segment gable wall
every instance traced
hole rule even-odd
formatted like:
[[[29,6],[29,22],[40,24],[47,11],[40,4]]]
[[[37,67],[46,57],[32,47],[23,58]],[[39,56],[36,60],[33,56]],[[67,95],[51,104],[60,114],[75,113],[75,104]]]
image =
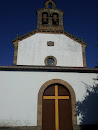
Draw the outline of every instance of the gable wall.
[[[57,66],[68,66],[83,67],[82,47],[82,45],[73,40],[69,38],[63,34],[49,34],[40,33],[36,34],[19,42],[18,45],[18,50],[17,65],[45,65],[45,58],[48,56],[54,56],[57,60]],[[54,46],[47,46],[47,41],[52,41],[54,42]]]

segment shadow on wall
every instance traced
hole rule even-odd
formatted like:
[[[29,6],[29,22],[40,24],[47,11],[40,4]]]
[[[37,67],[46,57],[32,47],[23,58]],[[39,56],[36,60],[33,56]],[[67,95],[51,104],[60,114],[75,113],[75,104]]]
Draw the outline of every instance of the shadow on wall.
[[[86,90],[86,96],[85,96],[83,101],[80,102],[79,100],[76,105],[77,105],[77,114],[78,116],[81,115],[80,124],[82,130],[85,130],[83,129],[87,130],[89,126],[90,129],[91,127],[95,130],[95,129],[98,130],[98,83],[95,83],[95,81],[93,86],[88,85],[84,83]],[[94,80],[98,80],[98,76],[96,79],[92,79]]]

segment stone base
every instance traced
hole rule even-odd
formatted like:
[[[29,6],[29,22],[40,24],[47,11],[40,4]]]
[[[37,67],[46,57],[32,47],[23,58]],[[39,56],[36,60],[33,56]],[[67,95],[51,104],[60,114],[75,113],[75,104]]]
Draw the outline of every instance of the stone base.
[[[41,126],[29,126],[27,127],[0,127],[0,130],[42,130]],[[75,125],[74,128],[74,130],[91,130],[89,129],[94,130],[98,130],[98,125],[80,125],[82,126]]]
[[[31,126],[23,127],[25,126],[21,127],[0,127],[0,130],[42,130],[40,126]]]

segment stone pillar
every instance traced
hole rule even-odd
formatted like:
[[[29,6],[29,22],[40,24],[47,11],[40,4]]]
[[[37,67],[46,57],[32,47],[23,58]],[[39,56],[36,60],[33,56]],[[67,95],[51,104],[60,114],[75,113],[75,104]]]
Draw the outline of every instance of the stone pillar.
[[[82,44],[82,49],[83,61],[83,67],[87,67],[86,62],[86,58],[85,51],[86,45],[84,44]]]
[[[17,65],[17,59],[18,47],[18,41],[16,41],[13,43],[15,48],[14,51],[14,59],[13,64],[16,65]]]

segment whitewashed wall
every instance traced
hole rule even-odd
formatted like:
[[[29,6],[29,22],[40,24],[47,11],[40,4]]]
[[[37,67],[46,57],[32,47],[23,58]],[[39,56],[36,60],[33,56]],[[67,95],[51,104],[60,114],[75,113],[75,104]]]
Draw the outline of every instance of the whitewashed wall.
[[[52,79],[61,79],[69,83],[73,88],[75,92],[77,101],[82,101],[84,97],[86,91],[83,82],[89,85],[93,85],[94,81],[93,82],[93,78],[96,78],[96,74],[80,73],[75,73],[57,72],[24,72],[6,71],[0,71],[0,126],[36,126],[37,124],[37,112],[38,94],[39,90],[42,85],[46,82]],[[79,123],[79,116],[78,118],[78,125]]]
[[[50,34],[38,33],[34,35],[33,35],[30,37],[23,40],[19,42],[18,49],[17,65],[45,65],[44,61],[47,56],[54,56],[57,60],[57,66],[68,66],[83,67],[82,47],[81,44],[80,44],[64,35],[65,34]],[[54,46],[47,46],[47,41],[52,41],[54,42]]]

